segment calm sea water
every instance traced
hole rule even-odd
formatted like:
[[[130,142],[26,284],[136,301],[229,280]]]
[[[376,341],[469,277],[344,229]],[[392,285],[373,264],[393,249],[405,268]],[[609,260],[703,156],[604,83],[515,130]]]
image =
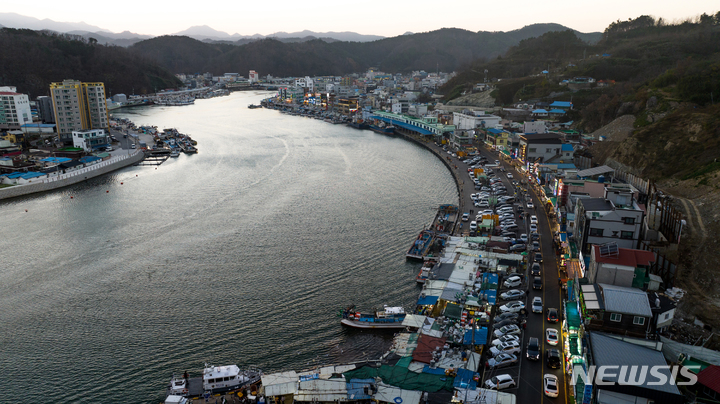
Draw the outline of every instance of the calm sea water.
[[[3,233],[0,242],[0,402],[102,402],[159,403],[164,397],[164,387],[173,373],[198,373],[204,363],[254,365],[270,372],[377,357],[388,348],[393,334],[346,330],[335,316],[340,308],[353,303],[366,310],[386,304],[411,308],[419,292],[414,279],[419,264],[405,262],[404,254],[421,228],[431,221],[439,203],[458,203],[450,172],[431,153],[406,141],[307,118],[289,116],[270,110],[246,108],[269,94],[244,92],[180,107],[145,107],[114,114],[142,124],[177,128],[197,140],[200,153],[168,160],[158,168],[151,166],[130,167],[76,186],[1,203]]]

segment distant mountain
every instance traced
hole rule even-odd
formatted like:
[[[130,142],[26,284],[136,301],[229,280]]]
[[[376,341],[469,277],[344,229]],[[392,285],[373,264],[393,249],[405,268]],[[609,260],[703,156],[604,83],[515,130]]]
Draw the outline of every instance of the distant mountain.
[[[480,59],[489,59],[503,54],[511,47],[526,39],[541,35],[549,31],[568,31],[568,28],[555,24],[539,24],[508,32],[474,32],[460,29],[448,28],[423,33],[406,35],[366,42],[331,42],[309,36],[301,39],[275,38],[248,41],[244,39],[233,42],[227,39],[223,41],[199,41],[186,36],[164,36],[136,43],[129,50],[156,61],[171,71],[177,73],[210,72],[214,74],[255,70],[262,75],[269,74],[277,76],[324,75],[340,75],[362,71],[373,65],[387,72],[409,72],[415,70],[440,71],[453,71]],[[586,34],[590,38],[600,37],[600,33]]]
[[[281,32],[277,32],[266,37],[273,38],[299,38],[312,37],[321,39],[330,38],[340,41],[353,42],[369,42],[383,39],[386,37],[374,35],[365,35],[347,31],[343,32],[328,32],[320,33],[307,30],[291,33]]]
[[[48,30],[66,33],[72,31],[97,32],[99,31],[111,34],[113,33],[108,30],[82,22],[58,22],[48,19],[39,20],[38,18],[24,16],[14,13],[0,13],[0,25],[10,28],[22,28],[34,30]]]
[[[282,32],[278,32],[265,36],[259,34],[255,34],[250,36],[244,36],[236,33],[231,35],[225,32],[216,30],[206,25],[194,26],[182,31],[172,34],[176,36],[184,36],[203,41],[209,40],[214,41],[233,41],[239,44],[245,44],[255,40],[266,38],[270,38],[277,39],[282,42],[289,42],[286,40],[292,40],[292,42],[302,42],[315,39],[321,39],[327,42],[343,41],[350,42],[367,42],[382,39],[385,37],[374,35],[365,35],[352,32],[330,32],[320,33],[307,30],[292,33]]]

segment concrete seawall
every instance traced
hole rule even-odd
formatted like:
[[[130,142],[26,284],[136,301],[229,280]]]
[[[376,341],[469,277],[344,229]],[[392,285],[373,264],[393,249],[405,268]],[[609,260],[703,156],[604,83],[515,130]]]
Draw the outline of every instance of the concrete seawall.
[[[144,159],[144,153],[138,150],[134,154],[122,156],[116,156],[110,159],[91,166],[47,179],[40,179],[28,184],[12,186],[0,189],[0,200],[3,200],[35,193],[48,191],[68,186],[132,165],[136,164]]]

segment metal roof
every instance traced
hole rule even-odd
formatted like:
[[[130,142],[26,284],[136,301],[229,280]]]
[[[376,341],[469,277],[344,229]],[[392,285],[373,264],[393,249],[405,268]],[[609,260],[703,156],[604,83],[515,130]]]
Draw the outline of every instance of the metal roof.
[[[577,172],[578,177],[591,177],[593,176],[602,174],[612,172],[614,173],[614,169],[606,165],[602,165],[604,166],[594,167],[589,169],[583,170]]]
[[[668,366],[662,352],[628,342],[623,341],[597,332],[590,332],[590,339],[594,362],[595,366],[625,366],[630,367],[646,366],[650,367],[657,366]],[[658,379],[654,377],[647,377],[634,387],[666,393],[680,395],[680,393],[676,385],[668,382],[658,385],[648,384],[653,382],[657,383]],[[655,371],[664,374],[668,380],[674,380],[668,367],[654,370]],[[618,382],[619,372],[607,374],[605,380]]]
[[[649,317],[652,317],[652,313],[646,293],[638,289],[617,286],[605,284],[598,284],[602,289],[605,310],[611,312]]]

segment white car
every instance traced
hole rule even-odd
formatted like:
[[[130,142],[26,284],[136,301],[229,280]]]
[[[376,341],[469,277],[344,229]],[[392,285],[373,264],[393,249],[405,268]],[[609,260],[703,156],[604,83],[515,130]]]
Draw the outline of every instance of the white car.
[[[486,380],[485,384],[486,388],[491,389],[495,389],[499,390],[507,388],[515,387],[516,383],[515,382],[510,375],[506,374],[501,374],[503,375],[498,375]]]
[[[511,276],[504,281],[503,286],[507,288],[515,288],[521,285],[522,283],[522,279],[518,276]]]
[[[547,328],[546,331],[546,339],[549,345],[557,345],[559,337],[558,336],[558,332],[556,329],[552,328]]]
[[[507,178],[512,179],[513,177],[512,173],[507,173]]]
[[[522,351],[522,347],[519,341],[509,341],[490,348],[490,353],[494,358],[501,354],[517,354]]]
[[[530,223],[533,224],[538,224],[538,220],[536,215],[532,215],[530,218]]]
[[[533,232],[537,232],[537,225],[535,224],[531,224],[530,227],[530,231]]]
[[[509,303],[508,303],[500,307],[500,311],[504,313],[505,312],[519,312],[525,308],[525,306],[523,302],[518,301],[514,301]]]
[[[470,230],[472,231],[477,229],[477,222],[475,221],[471,221],[469,227]]]
[[[534,208],[534,204],[533,203],[529,201],[528,203],[527,201],[527,207],[528,209],[532,209]]]
[[[508,291],[501,294],[501,299],[506,300],[518,300],[524,297],[525,296],[525,292],[520,290],[514,289]]]
[[[517,335],[521,333],[521,330],[518,325],[510,324],[512,325],[508,325],[501,327],[501,328],[494,331],[493,334],[496,338],[499,338],[506,335]]]
[[[542,298],[538,296],[537,296],[533,298],[532,305],[532,312],[535,313],[542,313],[543,311],[542,302]]]
[[[493,340],[492,340],[491,346],[496,346],[502,343],[510,341],[519,341],[519,335],[513,334],[507,334]]]
[[[468,221],[469,219],[469,213],[463,213],[462,218],[461,220],[464,221]]]
[[[528,241],[528,235],[524,233],[520,235],[520,240],[521,238],[522,242],[527,243]]]
[[[510,354],[505,354],[503,353],[491,359],[486,362],[486,366],[489,368],[497,368],[501,367],[510,366],[518,362],[517,356]]]
[[[558,379],[555,375],[549,374],[545,374],[543,379],[544,381],[544,394],[549,397],[558,397],[559,392],[558,383]]]

